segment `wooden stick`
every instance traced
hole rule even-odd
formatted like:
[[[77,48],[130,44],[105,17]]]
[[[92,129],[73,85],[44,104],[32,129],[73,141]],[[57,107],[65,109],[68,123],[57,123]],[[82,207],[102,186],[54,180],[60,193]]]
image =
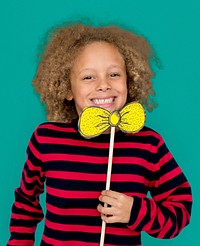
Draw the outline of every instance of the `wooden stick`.
[[[112,169],[113,150],[114,144],[115,128],[116,127],[111,127],[110,143],[109,150],[108,166],[107,171],[106,188],[106,190],[109,190],[110,188],[111,173]],[[103,246],[104,244],[105,235],[106,223],[105,221],[102,221],[101,235],[100,240],[100,246]],[[104,207],[107,207],[107,204],[104,203]]]

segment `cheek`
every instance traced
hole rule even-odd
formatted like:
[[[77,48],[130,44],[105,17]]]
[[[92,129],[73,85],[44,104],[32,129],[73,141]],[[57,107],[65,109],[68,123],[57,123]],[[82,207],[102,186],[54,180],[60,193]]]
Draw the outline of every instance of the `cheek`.
[[[127,84],[123,84],[123,86],[121,86],[121,90],[122,94],[126,95],[127,97],[128,91]]]
[[[123,93],[124,99],[124,103],[128,102],[127,101],[128,93],[127,85],[126,87],[124,87],[123,91],[122,95]]]
[[[88,97],[89,92],[88,88],[87,88],[80,86],[76,88],[77,89],[73,91],[75,92],[73,93],[75,101],[77,100],[78,101],[82,101]]]

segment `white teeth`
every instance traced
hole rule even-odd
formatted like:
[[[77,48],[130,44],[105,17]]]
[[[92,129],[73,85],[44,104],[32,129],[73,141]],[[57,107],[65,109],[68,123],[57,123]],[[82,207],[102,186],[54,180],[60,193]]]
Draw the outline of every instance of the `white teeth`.
[[[94,104],[107,104],[113,102],[113,98],[109,98],[105,99],[93,99]]]

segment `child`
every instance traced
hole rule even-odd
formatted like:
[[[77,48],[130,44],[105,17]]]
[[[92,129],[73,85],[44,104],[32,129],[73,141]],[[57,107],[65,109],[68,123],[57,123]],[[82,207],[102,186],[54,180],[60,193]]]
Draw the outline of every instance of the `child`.
[[[41,60],[33,84],[36,90],[40,93],[42,101],[46,103],[48,123],[41,124],[33,133],[27,149],[27,158],[23,171],[20,187],[16,189],[10,228],[11,236],[7,245],[34,245],[34,233],[37,225],[43,218],[43,213],[39,201],[39,196],[44,190],[44,183],[46,183],[46,204],[45,227],[40,245],[99,246],[102,220],[106,222],[105,246],[118,245],[141,245],[141,230],[156,238],[172,238],[178,235],[181,231],[190,221],[192,199],[190,185],[159,134],[146,126],[139,132],[135,134],[128,134],[116,130],[115,137],[111,183],[111,190],[105,191],[105,187],[110,136],[109,131],[91,139],[85,139],[78,133],[78,117],[86,106],[99,106],[110,111],[119,110],[128,102],[137,101],[141,103],[149,110],[154,106],[150,96],[154,94],[151,81],[153,73],[148,62],[152,52],[148,42],[140,36],[115,26],[99,27],[88,26],[80,23],[76,23],[63,26],[53,31]],[[146,197],[149,190],[152,198]],[[102,207],[103,203],[107,203],[109,207]]]

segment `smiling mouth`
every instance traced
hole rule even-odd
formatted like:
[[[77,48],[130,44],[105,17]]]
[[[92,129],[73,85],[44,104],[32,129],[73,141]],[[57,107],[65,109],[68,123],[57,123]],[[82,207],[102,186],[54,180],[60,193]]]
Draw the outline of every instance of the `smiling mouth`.
[[[96,105],[102,105],[109,104],[113,103],[116,97],[109,97],[111,98],[106,98],[102,99],[101,97],[101,99],[97,99],[97,98],[90,100]]]

